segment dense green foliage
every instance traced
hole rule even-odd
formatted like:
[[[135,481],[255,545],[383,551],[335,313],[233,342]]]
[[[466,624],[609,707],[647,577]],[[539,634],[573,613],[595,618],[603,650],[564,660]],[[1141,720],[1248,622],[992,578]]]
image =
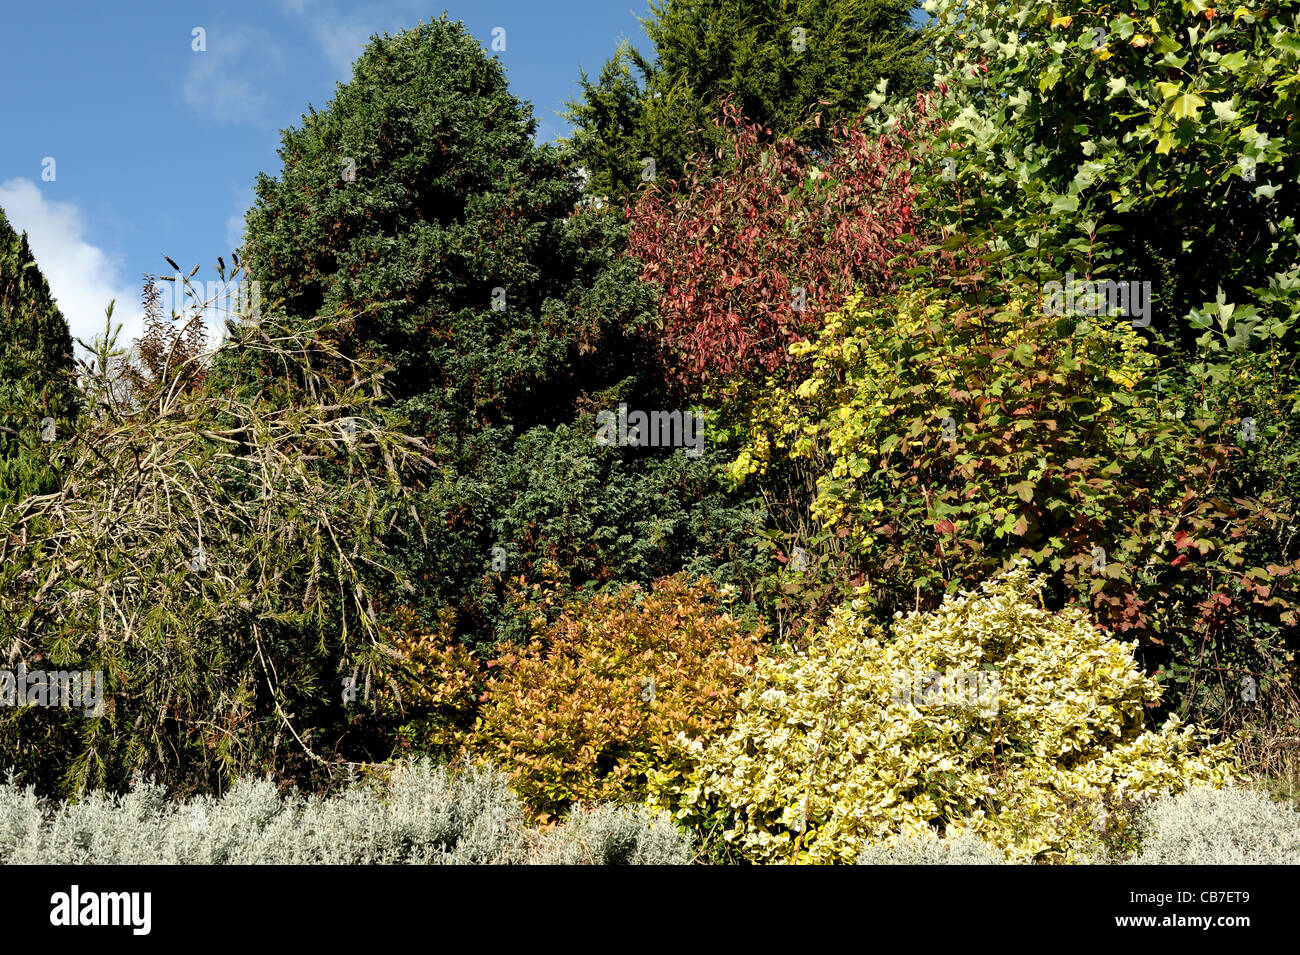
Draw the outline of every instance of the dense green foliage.
[[[282,300],[289,315],[307,321],[322,313],[346,317],[352,332],[344,344],[381,354],[393,367],[386,379],[391,396],[408,405],[416,425],[456,443],[480,428],[566,421],[577,396],[601,381],[613,385],[626,346],[618,339],[636,328],[638,298],[603,272],[610,256],[600,237],[607,226],[601,217],[571,216],[579,193],[572,173],[553,149],[534,147],[532,110],[509,93],[500,63],[488,59],[462,25],[439,20],[399,35],[377,39],[357,62],[352,81],[339,87],[332,102],[283,135],[281,176],[259,176],[256,205],[248,215],[245,261],[250,277],[262,281],[264,299]]]
[[[23,241],[0,224],[0,640],[10,667],[102,671],[103,709],[0,704],[0,760],[53,796],[123,789],[142,771],[163,786],[51,808],[11,786],[0,791],[0,855],[96,859],[575,862],[686,861],[691,837],[709,861],[939,863],[1236,860],[1261,830],[1271,859],[1294,856],[1294,813],[1230,790],[1180,790],[1270,774],[1284,792],[1299,760],[1300,499],[1300,234],[1296,228],[1300,0],[1246,1],[1229,12],[1196,0],[1139,0],[1102,7],[930,0],[931,24],[915,31],[903,2],[665,0],[647,22],[653,59],[624,46],[575,104],[569,141],[540,146],[532,111],[464,26],[445,17],[371,42],[332,100],[283,133],[278,173],[260,176],[235,277],[260,282],[260,311],[241,313],[209,350],[198,314],[164,318],[146,282],[146,333],[126,355],[101,340],[72,377],[66,331]],[[237,780],[252,772],[335,796],[299,798]],[[141,817],[147,850],[106,835],[124,811]],[[378,789],[334,787],[356,767],[383,777]],[[471,763],[452,775],[420,761],[427,755]],[[362,832],[374,845],[334,845],[327,834]]]
[[[329,106],[284,134],[280,178],[260,177],[257,204],[249,214],[246,266],[268,300],[283,302],[292,319],[309,324],[321,313],[338,316],[345,331],[336,345],[347,354],[370,354],[392,365],[385,379],[388,400],[429,444],[437,467],[418,488],[419,528],[397,547],[416,590],[413,600],[428,627],[438,626],[438,610],[451,606],[466,637],[480,646],[528,632],[506,605],[506,579],[531,574],[543,558],[563,565],[571,586],[653,578],[683,569],[743,574],[753,555],[736,551],[750,518],[722,492],[706,463],[676,454],[640,454],[594,444],[594,413],[623,401],[649,408],[665,407],[644,328],[649,319],[650,291],[637,281],[635,263],[620,256],[622,228],[616,217],[579,208],[580,191],[573,168],[555,148],[534,146],[532,109],[509,94],[500,62],[489,60],[463,26],[444,19],[371,44]]]
[[[931,2],[926,5],[936,16],[936,84],[949,128],[934,157],[952,158],[950,188],[931,193],[936,216],[972,239],[997,236],[1011,252],[1031,251],[1034,273],[1048,279],[1072,269],[1082,277],[1140,277],[1153,283],[1152,327],[1187,344],[1194,338],[1187,319],[1223,289],[1229,302],[1252,304],[1248,290],[1260,290],[1296,267],[1296,194],[1300,52],[1295,2],[1247,2],[1218,10],[1202,0],[1146,0],[1097,8],[1078,2]],[[1243,323],[1238,337],[1245,345],[1277,334],[1270,321]],[[1270,318],[1294,316],[1294,300],[1279,302]]]
[[[643,23],[654,53],[647,57],[625,43],[593,82],[582,76],[582,96],[571,105],[575,151],[588,173],[592,193],[621,202],[648,181],[665,183],[682,178],[690,159],[697,154],[710,158],[725,141],[714,123],[725,100],[773,135],[794,135],[803,146],[824,147],[830,121],[848,118],[860,110],[883,79],[896,93],[912,91],[923,82],[925,49],[909,17],[916,3],[907,0],[659,0]],[[814,113],[823,113],[823,123],[813,123]],[[653,175],[645,159],[654,160]]]
[[[72,381],[72,342],[65,322],[32,255],[26,234],[18,235],[0,210],[0,504],[50,490],[52,481],[41,446],[61,426],[65,428],[73,408]]]

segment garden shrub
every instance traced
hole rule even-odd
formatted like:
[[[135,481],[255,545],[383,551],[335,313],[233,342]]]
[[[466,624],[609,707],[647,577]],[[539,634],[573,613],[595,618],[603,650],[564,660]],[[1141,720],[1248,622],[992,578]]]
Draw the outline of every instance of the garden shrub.
[[[438,627],[431,632],[420,626],[414,609],[404,605],[393,609],[385,626],[387,644],[398,659],[385,680],[374,688],[374,729],[380,734],[388,732],[397,754],[427,753],[450,754],[460,749],[474,725],[478,696],[481,692],[481,663],[472,652],[456,639],[454,615],[445,609]],[[364,708],[357,718],[363,723],[370,722]]]
[[[719,811],[732,816],[726,837],[757,862],[852,862],[867,842],[938,829],[947,837],[974,834],[1017,859],[1073,862],[1094,848],[1106,816],[1115,808],[1197,781],[1222,782],[1234,772],[1229,742],[1201,746],[1205,736],[1172,716],[1158,730],[1145,727],[1143,714],[1160,698],[1160,687],[1135,666],[1133,648],[1103,633],[1076,607],[1053,614],[1039,605],[1041,583],[1022,562],[982,585],[981,591],[948,598],[937,611],[899,616],[888,640],[856,604],[840,608],[804,651],[759,662],[754,683],[743,691],[732,730],[713,743],[692,743],[701,765],[683,790],[663,794],[680,803],[675,817],[691,825]],[[973,675],[965,693],[956,692],[963,674]]]
[[[924,830],[909,836],[895,838],[884,842],[870,843],[860,852],[856,861],[860,865],[1005,865],[1006,857],[1000,850],[977,837],[969,834],[963,834],[947,838],[940,837],[931,830]]]
[[[1207,786],[1193,786],[1181,792],[1164,794],[1144,809],[1138,824],[1141,835],[1141,849],[1128,861],[1141,865],[1189,865],[1300,864],[1300,814],[1290,805],[1275,802],[1257,790],[1241,787],[1216,788]]]
[[[375,593],[392,584],[395,574],[381,538],[401,517],[406,485],[425,463],[421,448],[379,404],[381,373],[373,359],[349,360],[267,310],[260,320],[233,327],[216,352],[236,365],[248,356],[276,365],[278,374],[258,384],[230,385],[194,374],[211,353],[162,364],[127,383],[110,340],[102,340],[81,381],[83,406],[73,427],[51,442],[47,457],[58,484],[52,491],[0,510],[0,636],[12,660],[35,670],[99,672],[100,712],[88,714],[69,707],[6,706],[0,714],[0,760],[62,792],[125,785],[139,771],[171,787],[208,788],[275,765],[282,773],[312,773],[339,755],[316,735],[343,722],[339,671],[380,674],[393,663],[374,614]]]
[[[732,616],[723,605],[724,597],[715,584],[683,575],[658,581],[649,592],[634,584],[616,592],[570,602],[557,622],[542,629],[526,647],[507,651],[487,665],[492,669],[472,749],[510,770],[515,787],[529,807],[539,813],[558,814],[574,801],[641,801],[652,775],[675,781],[685,777],[694,765],[690,742],[707,739],[728,725],[737,696],[756,657],[762,629]]]
[[[857,286],[877,294],[894,288],[918,246],[922,224],[913,207],[910,144],[928,128],[923,109],[887,132],[870,135],[851,122],[833,128],[826,150],[817,154],[784,136],[768,142],[761,130],[729,105],[718,123],[737,169],[719,177],[703,165],[693,166],[679,190],[649,189],[630,210],[629,253],[640,262],[642,279],[658,288],[667,375],[693,393],[706,384],[733,384],[758,372],[788,374],[792,359],[787,347],[805,336]]]
[[[606,803],[591,807],[578,805],[559,827],[544,831],[530,861],[535,864],[562,865],[681,865],[690,863],[691,839],[674,826],[667,814],[641,806],[618,806]]]
[[[28,825],[25,836],[3,846],[3,862],[17,864],[370,864],[518,862],[523,858],[524,814],[502,775],[487,768],[466,767],[458,771],[420,762],[392,767],[386,778],[353,784],[329,797],[307,797],[292,790],[283,795],[271,780],[245,776],[221,797],[203,796],[187,801],[171,801],[161,786],[139,782],[120,796],[96,790],[52,808],[44,806],[40,825],[31,824],[32,794],[10,784],[0,789],[5,816],[21,810]]]
[[[1300,564],[1272,565],[1265,558],[1285,501],[1270,489],[1244,487],[1235,465],[1241,452],[1219,422],[1189,409],[1176,393],[1183,386],[1132,324],[1104,316],[1093,320],[1035,315],[1036,298],[1017,296],[995,308],[968,309],[940,292],[909,292],[892,299],[851,298],[812,339],[791,348],[812,361],[808,376],[790,391],[773,386],[754,412],[749,442],[730,467],[739,481],[777,461],[805,461],[817,477],[810,515],[882,614],[935,601],[941,593],[981,579],[1018,555],[1051,574],[1053,600],[1077,600],[1108,628],[1156,646],[1207,645],[1242,626],[1246,613],[1280,627],[1295,625],[1297,601],[1290,578]],[[1285,679],[1286,663],[1274,646],[1269,670]]]
[[[121,796],[93,790],[75,801],[51,806],[10,778],[0,789],[0,864],[298,864],[681,864],[688,861],[689,840],[650,812],[601,806],[577,810],[565,824],[543,833],[527,827],[520,802],[499,770],[478,766],[443,767],[424,760],[393,765],[366,782],[356,781],[333,795],[309,798],[293,790],[282,794],[270,780],[244,777],[221,797],[202,796],[188,801],[169,800],[162,786],[138,782]]]

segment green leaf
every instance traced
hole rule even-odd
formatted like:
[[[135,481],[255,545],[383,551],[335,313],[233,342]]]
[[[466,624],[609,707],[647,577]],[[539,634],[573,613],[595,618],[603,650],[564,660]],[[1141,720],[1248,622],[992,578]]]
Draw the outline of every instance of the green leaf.
[[[1170,152],[1176,140],[1176,131],[1174,127],[1165,125],[1163,134],[1159,138],[1156,150],[1157,154],[1166,154]]]
[[[1247,54],[1243,51],[1237,51],[1230,54],[1225,55],[1218,60],[1216,65],[1222,69],[1232,72],[1236,72],[1244,67],[1248,61]]]
[[[1193,91],[1183,89],[1177,84],[1165,82],[1160,82],[1155,85],[1170,108],[1171,113],[1176,119],[1195,118],[1206,101]]]
[[[1217,122],[1222,123],[1230,122],[1240,117],[1239,112],[1233,108],[1234,99],[1225,101],[1217,101],[1211,104]]]
[[[1026,480],[1018,483],[1010,488],[1011,492],[1016,494],[1020,499],[1028,503],[1032,501],[1036,487],[1036,483]]]
[[[1073,195],[1059,195],[1054,198],[1051,208],[1052,214],[1059,214],[1063,212],[1076,212],[1078,209],[1078,197]]]
[[[1280,31],[1272,37],[1271,41],[1274,48],[1281,50],[1294,55],[1300,54],[1300,35],[1292,33],[1284,33]]]

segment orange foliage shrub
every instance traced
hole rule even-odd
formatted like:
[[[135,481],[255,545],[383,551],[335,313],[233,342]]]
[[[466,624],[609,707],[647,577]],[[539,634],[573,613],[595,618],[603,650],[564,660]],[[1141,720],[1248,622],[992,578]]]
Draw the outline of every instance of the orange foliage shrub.
[[[685,742],[709,738],[726,729],[756,656],[762,629],[730,615],[715,584],[679,575],[658,581],[649,594],[636,585],[588,600],[570,602],[557,622],[543,628],[526,648],[505,654],[487,665],[493,669],[473,741],[474,751],[512,773],[515,788],[535,812],[557,815],[575,801],[643,799],[651,776],[684,778],[695,764]]]
[[[481,689],[479,662],[470,650],[456,640],[454,615],[445,611],[435,632],[430,633],[420,626],[413,610],[407,606],[394,609],[392,624],[384,630],[398,659],[391,682],[378,686],[376,694],[376,714],[382,721],[401,721],[396,733],[398,750],[404,752],[453,752],[459,750],[474,725],[476,698]]]

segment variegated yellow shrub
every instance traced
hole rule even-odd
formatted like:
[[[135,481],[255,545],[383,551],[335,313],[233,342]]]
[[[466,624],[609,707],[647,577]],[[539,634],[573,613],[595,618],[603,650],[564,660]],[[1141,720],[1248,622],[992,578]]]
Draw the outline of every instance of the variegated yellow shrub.
[[[709,746],[697,742],[701,763],[683,791],[670,793],[684,823],[721,815],[731,820],[725,837],[756,862],[852,862],[868,841],[933,830],[978,836],[1019,860],[1068,862],[1098,855],[1106,829],[1160,792],[1198,782],[1221,785],[1235,774],[1228,743],[1214,743],[1173,717],[1158,729],[1145,726],[1145,710],[1160,697],[1159,685],[1140,671],[1130,645],[1101,632],[1078,608],[1053,614],[1040,606],[1041,582],[1022,561],[973,592],[948,598],[937,611],[896,617],[891,640],[868,623],[861,604],[841,607],[805,650],[759,663],[756,682],[744,692],[732,730]]]

